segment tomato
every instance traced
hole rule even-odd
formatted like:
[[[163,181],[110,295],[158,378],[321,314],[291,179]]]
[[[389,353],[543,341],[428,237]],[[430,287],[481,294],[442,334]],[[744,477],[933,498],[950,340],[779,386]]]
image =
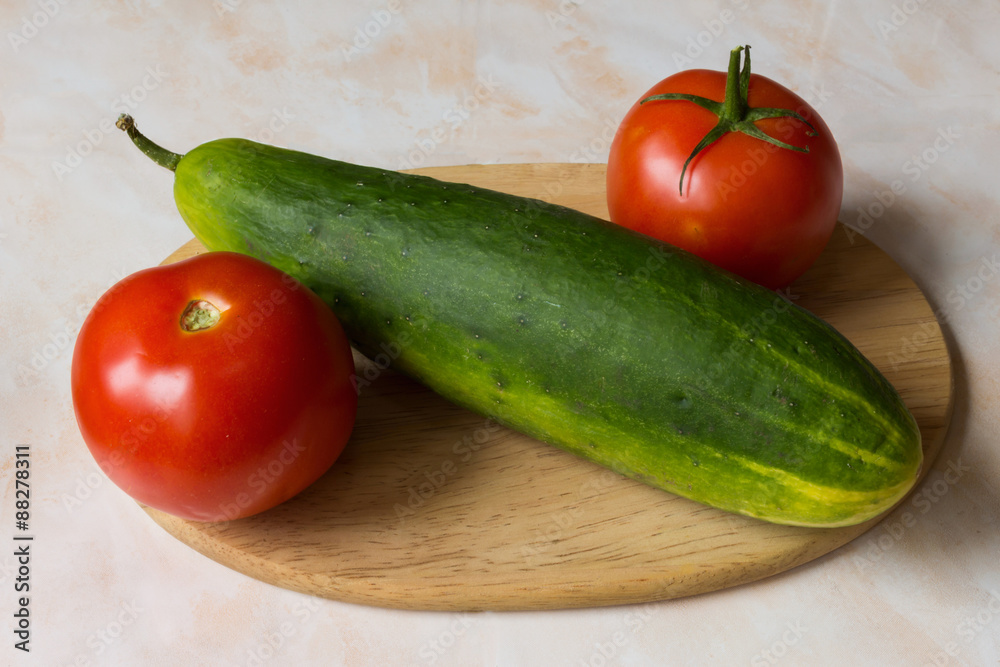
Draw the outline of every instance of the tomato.
[[[729,71],[685,70],[659,82],[628,110],[612,142],[607,169],[607,193],[610,218],[614,222],[688,250],[725,269],[773,289],[789,285],[815,261],[830,238],[839,213],[843,191],[843,173],[839,150],[828,126],[805,100],[773,80],[751,73],[748,46],[744,69],[739,68],[740,47],[732,51]]]
[[[141,503],[186,519],[212,522],[254,515],[290,499],[318,479],[340,455],[352,431],[357,407],[352,350],[336,317],[314,293],[283,272],[249,256],[227,252],[210,252],[173,264],[143,270],[124,278],[99,299],[79,331],[72,362],[72,395],[78,425],[89,450],[112,482]]]

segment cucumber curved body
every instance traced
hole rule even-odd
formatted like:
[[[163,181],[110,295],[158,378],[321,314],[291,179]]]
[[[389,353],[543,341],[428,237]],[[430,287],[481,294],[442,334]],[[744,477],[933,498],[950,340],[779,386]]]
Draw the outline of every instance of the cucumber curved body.
[[[360,351],[372,355],[392,349],[393,366],[458,404],[526,434],[663,489],[718,508],[781,524],[829,527],[856,524],[881,514],[902,498],[915,482],[923,459],[918,427],[891,384],[843,336],[818,318],[767,290],[720,270],[686,252],[574,210],[475,187],[355,165],[238,139],[221,139],[196,147],[177,162],[174,192],[179,211],[198,239],[211,250],[232,250],[260,257],[309,285],[330,305]]]

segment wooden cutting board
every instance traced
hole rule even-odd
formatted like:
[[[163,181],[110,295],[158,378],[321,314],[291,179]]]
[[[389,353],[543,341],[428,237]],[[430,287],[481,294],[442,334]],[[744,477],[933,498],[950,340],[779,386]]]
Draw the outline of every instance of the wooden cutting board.
[[[195,524],[146,508],[151,517],[172,535],[221,564],[271,584],[332,599],[379,606],[432,610],[498,610],[566,608],[643,602],[687,596],[760,580],[813,560],[854,539],[878,522],[831,530],[779,526],[728,514],[632,481],[555,448],[503,428],[451,404],[412,381],[378,367],[356,353],[357,371],[375,379],[361,393],[357,425],[347,449],[329,473],[295,499],[261,515],[227,523]],[[839,227],[818,263],[790,289],[791,299],[832,323],[878,366],[899,391],[920,424],[928,470],[938,452],[951,415],[953,370],[934,312],[917,287],[889,257],[860,236]],[[547,200],[606,217],[603,164],[524,164],[423,169],[419,173]],[[195,240],[168,257],[165,264],[205,251]]]

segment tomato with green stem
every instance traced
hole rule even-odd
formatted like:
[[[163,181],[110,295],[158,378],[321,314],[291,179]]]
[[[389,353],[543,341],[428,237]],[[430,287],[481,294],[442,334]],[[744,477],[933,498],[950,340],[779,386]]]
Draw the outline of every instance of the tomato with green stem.
[[[298,494],[326,472],[342,452],[352,431],[357,409],[353,354],[344,332],[331,310],[306,287],[288,275],[253,257],[230,252],[209,252],[176,263],[136,272],[120,281],[99,299],[79,331],[72,362],[72,396],[79,429],[94,458],[112,481],[138,502],[186,519],[212,521],[241,518],[267,510]]]
[[[723,268],[774,290],[789,285],[815,262],[828,241],[838,218],[843,191],[843,173],[839,149],[828,126],[806,101],[777,82],[750,72],[749,45],[732,50],[728,71],[684,70],[657,83],[626,113],[611,145],[607,170],[607,196],[611,221],[693,252]],[[741,69],[741,52],[746,56]]]

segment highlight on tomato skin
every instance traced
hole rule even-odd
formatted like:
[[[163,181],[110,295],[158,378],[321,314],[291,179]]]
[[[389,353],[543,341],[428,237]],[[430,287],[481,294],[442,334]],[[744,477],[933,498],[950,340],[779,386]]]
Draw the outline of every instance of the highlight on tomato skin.
[[[74,409],[82,437],[100,467],[117,486],[144,505],[190,520],[219,521],[242,518],[265,511],[297,495],[321,477],[340,456],[353,430],[358,401],[352,380],[355,370],[351,346],[335,315],[311,290],[274,267],[248,256],[229,252],[208,252],[177,263],[136,272],[112,287],[98,300],[80,329],[73,355],[71,379]]]
[[[732,50],[729,71],[686,70],[663,79],[638,99],[626,113],[611,144],[607,170],[607,195],[610,218],[614,222],[688,250],[722,268],[774,290],[788,286],[816,261],[835,229],[843,194],[843,169],[839,150],[831,131],[815,109],[787,87],[749,70],[749,46]],[[740,54],[745,53],[745,65],[740,69]]]

